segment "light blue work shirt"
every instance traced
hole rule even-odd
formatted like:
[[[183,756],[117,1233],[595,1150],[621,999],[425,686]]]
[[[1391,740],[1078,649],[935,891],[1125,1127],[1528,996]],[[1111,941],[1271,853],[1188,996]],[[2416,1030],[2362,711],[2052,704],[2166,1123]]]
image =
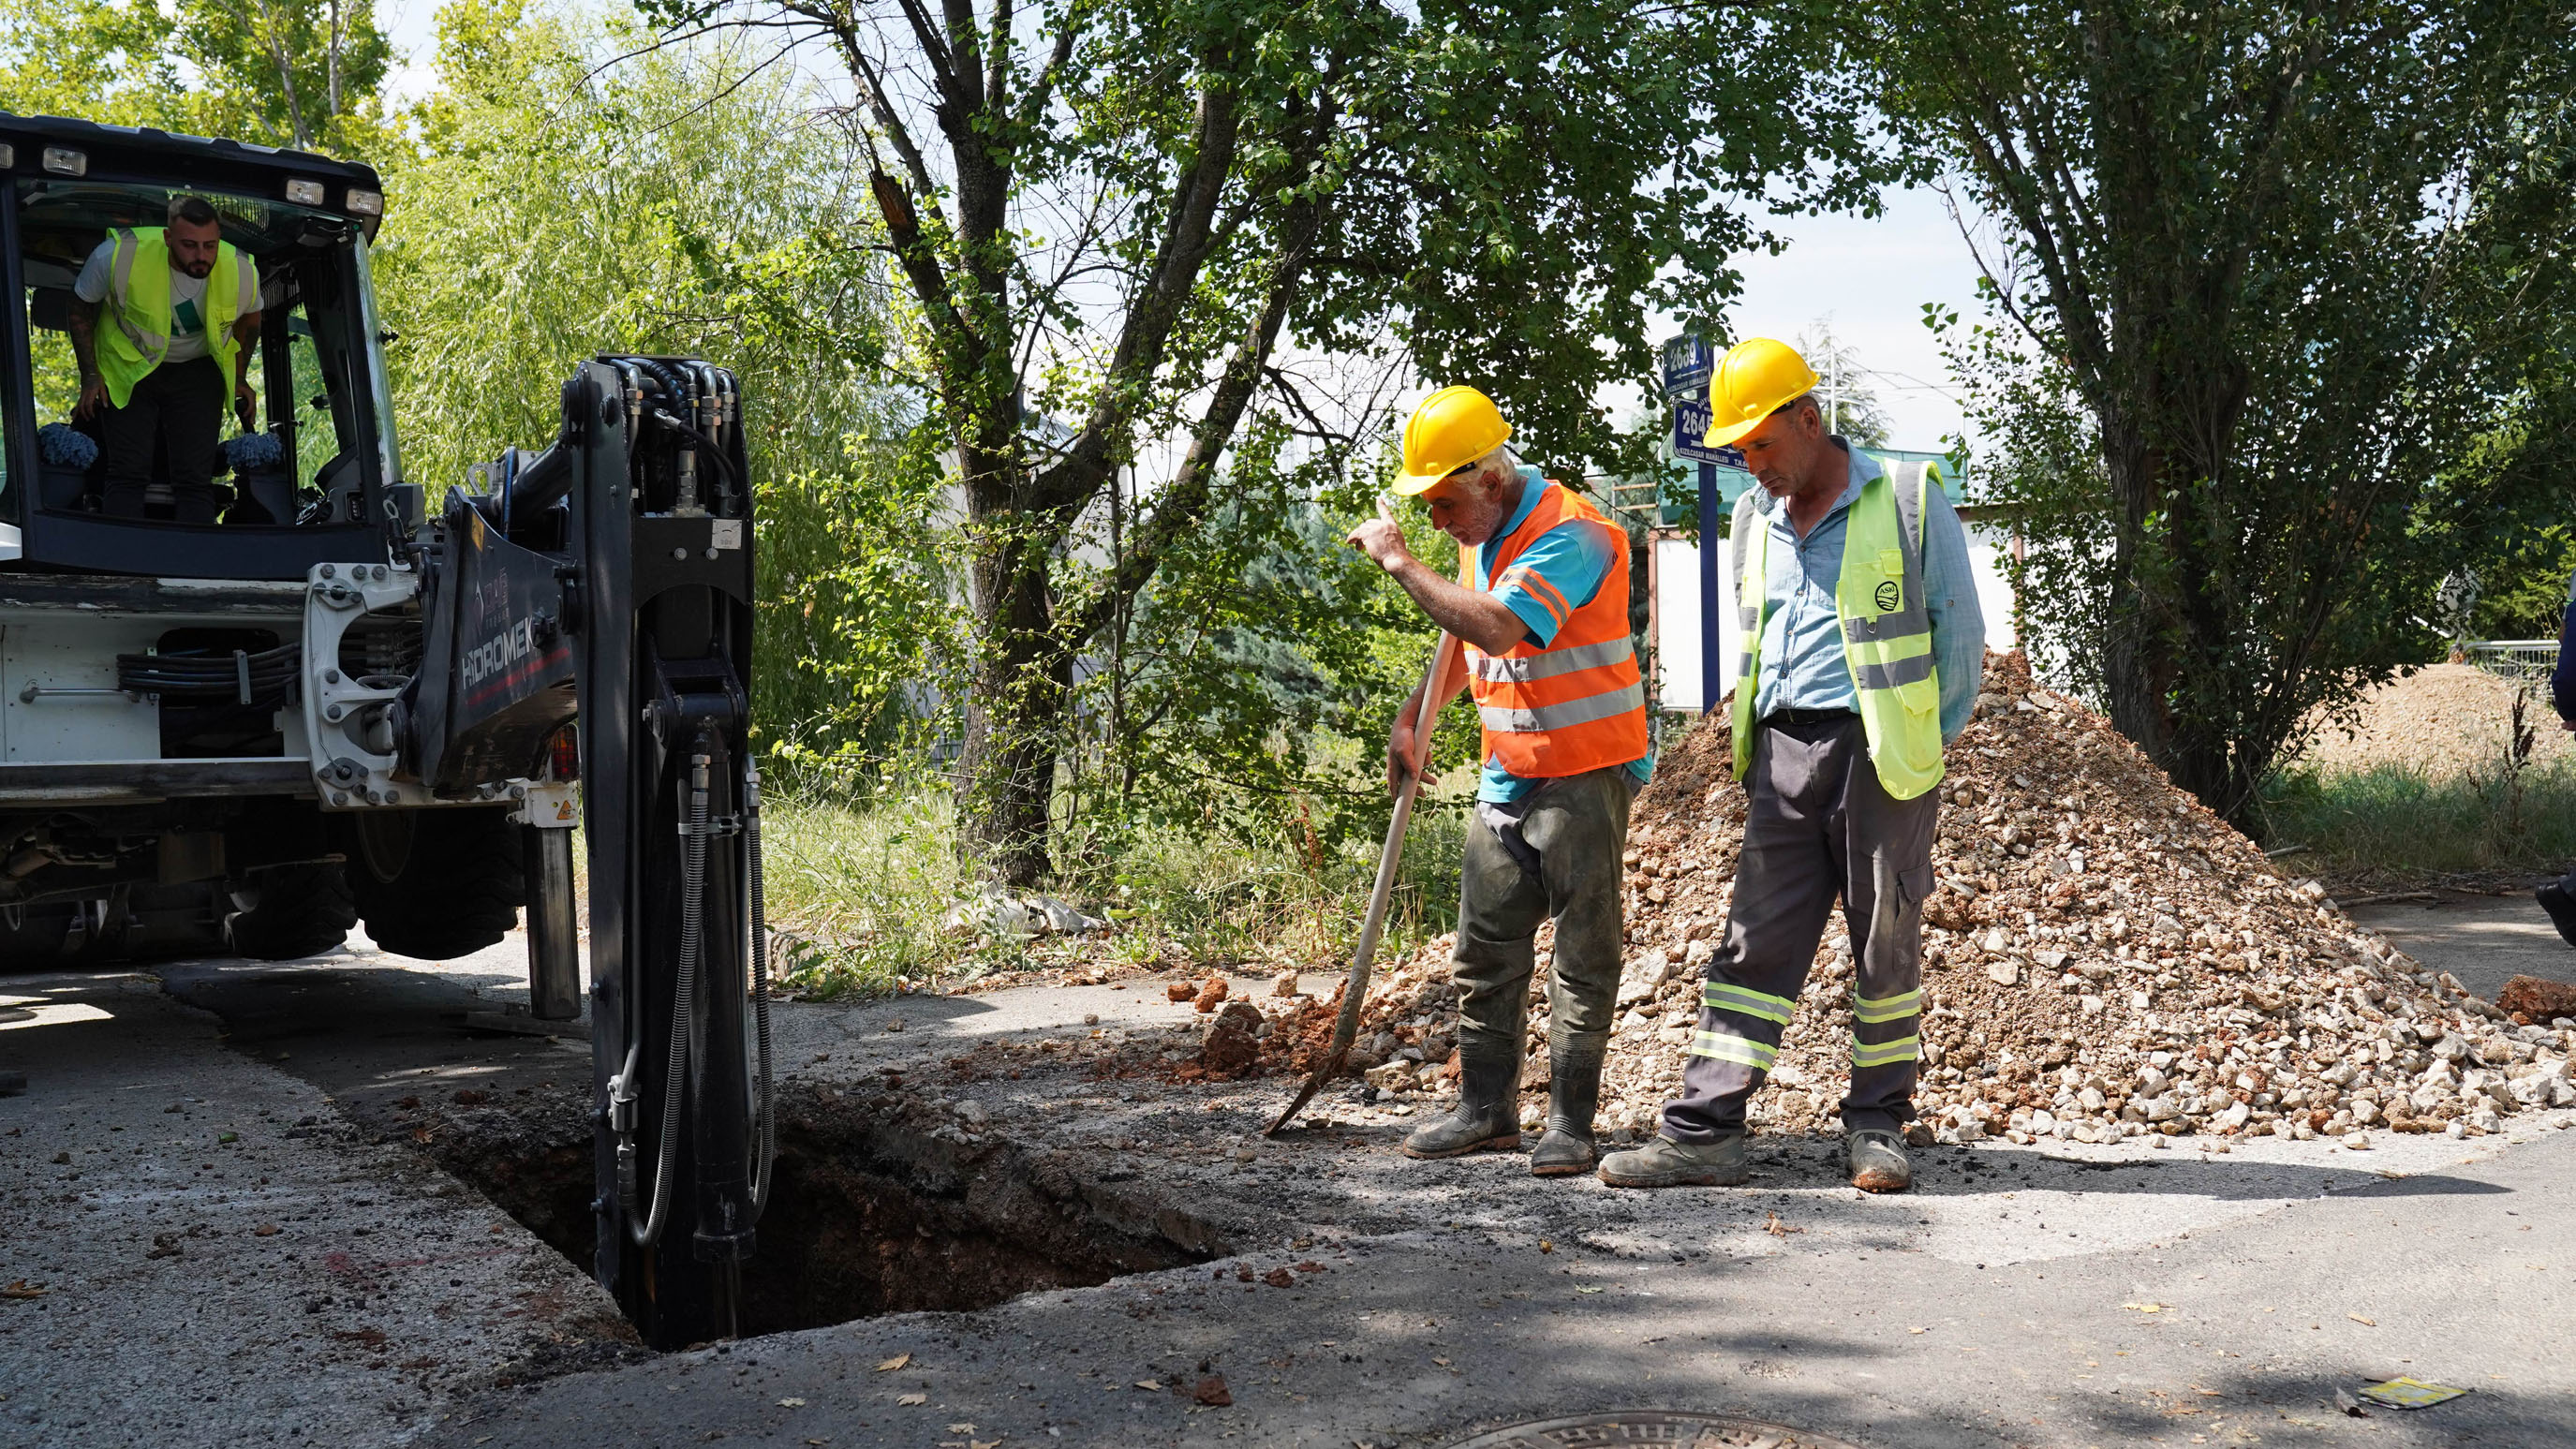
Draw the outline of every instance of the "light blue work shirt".
[[[1551,484],[1536,466],[1521,465],[1521,500],[1510,518],[1476,552],[1473,587],[1502,601],[1525,624],[1524,639],[1544,650],[1574,611],[1590,603],[1613,567],[1627,567],[1624,551],[1614,547],[1602,529],[1584,526],[1570,516],[1523,548],[1498,587],[1491,572],[1501,544],[1522,526]],[[1513,775],[1491,756],[1483,764],[1478,799],[1491,803],[1511,803],[1524,798],[1544,781]],[[1639,786],[1651,776],[1655,756],[1650,752],[1626,767]]]
[[[1835,603],[1849,508],[1859,499],[1864,484],[1886,471],[1879,459],[1834,437],[1850,458],[1848,484],[1827,513],[1803,539],[1798,537],[1784,501],[1754,487],[1754,516],[1770,529],[1765,547],[1766,585],[1755,704],[1757,719],[1782,710],[1857,709],[1857,701]],[[1986,631],[1970,565],[1964,527],[1937,478],[1926,492],[1922,555],[1923,588],[1940,691],[1940,718],[1944,744],[1955,739],[1969,721],[1982,679]]]

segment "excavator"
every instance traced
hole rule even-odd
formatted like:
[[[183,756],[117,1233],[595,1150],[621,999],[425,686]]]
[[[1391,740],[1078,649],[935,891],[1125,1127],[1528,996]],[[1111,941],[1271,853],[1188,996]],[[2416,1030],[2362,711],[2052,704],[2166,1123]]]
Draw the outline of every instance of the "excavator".
[[[595,1273],[649,1343],[671,1346],[732,1335],[774,1149],[756,762],[749,748],[754,496],[737,378],[692,357],[600,355],[577,363],[551,399],[556,435],[435,484],[404,473],[371,266],[386,210],[380,177],[365,165],[224,140],[0,112],[0,802],[0,970],[216,954],[287,960],[333,950],[358,926],[389,953],[438,960],[493,946],[526,914],[531,1015],[539,1024],[587,1017],[593,1058]],[[258,292],[241,434],[219,442],[215,481],[173,477],[165,424],[137,507],[132,438],[114,491],[99,408],[83,409],[72,327],[101,315],[81,272],[109,239],[164,226],[189,198],[203,199]],[[587,885],[587,986],[577,912],[576,835]]]

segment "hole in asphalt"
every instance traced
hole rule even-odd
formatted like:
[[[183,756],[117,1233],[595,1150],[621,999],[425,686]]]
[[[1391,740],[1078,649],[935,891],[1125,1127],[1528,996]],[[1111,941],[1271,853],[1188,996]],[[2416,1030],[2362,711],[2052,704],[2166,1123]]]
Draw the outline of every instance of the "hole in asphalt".
[[[793,1088],[782,1093],[774,1183],[753,1256],[743,1267],[743,1336],[825,1326],[886,1313],[975,1310],[1035,1291],[1097,1285],[1117,1276],[1200,1263],[1229,1251],[1215,1229],[1170,1205],[1079,1178],[1052,1157],[1003,1143],[964,1151],[845,1098],[833,1102]],[[469,1183],[587,1273],[594,1259],[592,1148],[589,1138],[559,1132],[568,1114],[533,1108],[511,1133],[437,1134],[430,1149],[449,1173]],[[530,1129],[550,1130],[551,1141],[528,1142]]]

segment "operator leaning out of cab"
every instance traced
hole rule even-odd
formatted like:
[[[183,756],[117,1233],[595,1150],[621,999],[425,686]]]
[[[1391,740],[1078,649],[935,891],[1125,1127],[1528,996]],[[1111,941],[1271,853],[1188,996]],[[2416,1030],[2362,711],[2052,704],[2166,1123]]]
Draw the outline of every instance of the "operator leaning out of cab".
[[[253,427],[256,399],[247,371],[261,325],[259,281],[251,258],[222,238],[218,214],[204,197],[183,193],[170,197],[165,227],[116,227],[90,254],[75,283],[68,327],[81,377],[75,418],[98,417],[103,436],[105,471],[101,510],[112,516],[143,517],[157,447],[166,462],[173,515],[179,522],[213,522],[218,509],[213,484],[223,412],[228,397],[245,433]]]

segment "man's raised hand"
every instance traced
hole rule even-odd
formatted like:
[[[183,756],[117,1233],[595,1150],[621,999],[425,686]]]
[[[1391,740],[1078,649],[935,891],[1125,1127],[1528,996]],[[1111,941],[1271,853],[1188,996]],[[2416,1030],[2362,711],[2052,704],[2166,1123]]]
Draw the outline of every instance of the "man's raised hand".
[[[1346,543],[1363,551],[1383,569],[1390,571],[1412,558],[1399,526],[1388,518],[1381,517],[1362,522],[1346,536]]]

